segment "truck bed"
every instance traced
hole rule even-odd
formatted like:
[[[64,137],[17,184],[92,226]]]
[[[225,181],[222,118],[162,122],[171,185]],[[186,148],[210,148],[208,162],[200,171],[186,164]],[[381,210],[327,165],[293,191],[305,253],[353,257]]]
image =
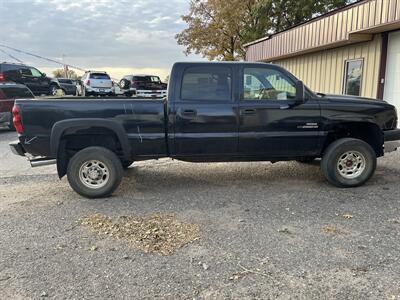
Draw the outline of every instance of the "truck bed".
[[[147,156],[161,157],[167,155],[166,136],[166,121],[164,112],[165,100],[128,99],[126,98],[73,98],[64,97],[60,98],[25,100],[17,100],[16,105],[20,106],[22,114],[22,121],[24,125],[24,134],[20,136],[20,140],[25,150],[32,155],[38,155],[50,157],[54,157],[50,145],[50,137],[55,124],[62,121],[84,119],[102,122],[102,120],[112,121],[121,125],[124,129],[129,141],[132,151],[132,156],[139,156],[143,155]],[[45,116],[42,112],[46,112]]]

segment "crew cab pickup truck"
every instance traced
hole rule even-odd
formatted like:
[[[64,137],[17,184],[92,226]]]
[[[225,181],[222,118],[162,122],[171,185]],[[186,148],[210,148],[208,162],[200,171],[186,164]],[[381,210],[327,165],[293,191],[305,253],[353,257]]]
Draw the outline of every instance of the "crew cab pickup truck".
[[[124,99],[86,99],[17,100],[13,109],[14,124],[20,139],[10,144],[13,153],[30,156],[33,166],[56,162],[59,177],[66,175],[71,186],[77,193],[89,198],[102,197],[112,194],[121,182],[123,170],[135,161],[169,157],[190,162],[277,161],[296,160],[305,162],[320,158],[322,173],[331,184],[340,187],[354,187],[364,184],[374,173],[378,157],[397,148],[400,138],[395,107],[383,101],[355,97],[315,94],[294,76],[279,66],[269,64],[240,62],[236,63],[176,63],[173,67],[166,100]]]

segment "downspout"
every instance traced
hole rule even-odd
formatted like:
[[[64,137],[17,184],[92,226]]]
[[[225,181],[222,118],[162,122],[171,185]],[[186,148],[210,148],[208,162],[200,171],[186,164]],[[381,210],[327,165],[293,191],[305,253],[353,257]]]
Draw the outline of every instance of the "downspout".
[[[388,32],[384,32],[383,34],[382,32],[381,55],[379,69],[378,83],[377,94],[377,99],[383,100],[384,94],[385,81],[386,71],[387,62],[388,44]]]

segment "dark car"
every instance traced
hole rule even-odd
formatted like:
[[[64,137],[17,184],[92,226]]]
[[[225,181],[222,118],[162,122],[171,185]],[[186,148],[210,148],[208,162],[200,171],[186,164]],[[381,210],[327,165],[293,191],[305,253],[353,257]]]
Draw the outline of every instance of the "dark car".
[[[27,99],[35,97],[30,90],[24,85],[12,83],[0,83],[0,127],[6,126],[10,129],[14,129],[12,118],[12,110],[14,103],[15,99],[20,98]]]
[[[56,162],[59,177],[66,175],[71,186],[76,192],[87,197],[100,197],[110,195],[119,185],[123,176],[123,167],[127,167],[134,161],[169,157],[189,162],[274,161],[295,160],[305,162],[321,157],[321,170],[327,180],[337,187],[354,187],[362,185],[370,179],[376,168],[377,158],[399,147],[400,131],[397,127],[397,113],[395,107],[383,101],[349,96],[318,95],[305,87],[303,83],[283,68],[273,64],[243,62],[239,63],[176,63],[172,70],[167,100],[156,100],[116,98],[89,101],[85,99],[75,100],[64,99],[52,100],[17,100],[13,110],[16,130],[19,134],[19,141],[10,144],[12,151],[20,155],[38,156],[31,163],[42,164]]]
[[[167,93],[167,84],[162,82],[158,76],[152,75],[148,75],[141,74],[137,75],[127,75],[123,77],[120,81],[119,85],[123,90],[125,95],[130,96],[134,95],[139,98],[162,98],[166,97]]]
[[[5,62],[0,64],[0,82],[13,82],[26,85],[30,89],[34,95],[55,95],[57,91],[60,87],[57,81],[53,79],[46,76],[46,74],[41,72],[37,69],[33,67],[22,64],[10,63]]]
[[[58,78],[57,80],[59,83],[60,87],[66,96],[67,95],[76,95],[77,93],[77,81],[72,79],[64,78]]]

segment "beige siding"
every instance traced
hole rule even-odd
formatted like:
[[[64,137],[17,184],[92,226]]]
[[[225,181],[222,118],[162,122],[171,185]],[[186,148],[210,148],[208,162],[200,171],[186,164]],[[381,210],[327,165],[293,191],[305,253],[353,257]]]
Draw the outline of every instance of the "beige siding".
[[[274,61],[274,63],[279,64],[294,74],[303,81],[309,87],[316,92],[342,94],[343,88],[345,65],[346,60],[362,58],[364,61],[363,65],[362,92],[362,96],[376,98],[377,96],[377,87],[379,72],[379,67],[381,47],[381,39],[380,35],[376,35],[372,41],[346,46],[339,48],[321,51],[315,53],[307,54],[286,59]]]
[[[339,47],[348,44],[363,41],[370,41],[372,33],[388,31],[400,28],[400,0],[365,0],[335,11],[305,23],[298,26],[254,42],[245,46],[247,50],[246,56],[246,60],[251,61],[272,61],[318,51],[324,49]]]

